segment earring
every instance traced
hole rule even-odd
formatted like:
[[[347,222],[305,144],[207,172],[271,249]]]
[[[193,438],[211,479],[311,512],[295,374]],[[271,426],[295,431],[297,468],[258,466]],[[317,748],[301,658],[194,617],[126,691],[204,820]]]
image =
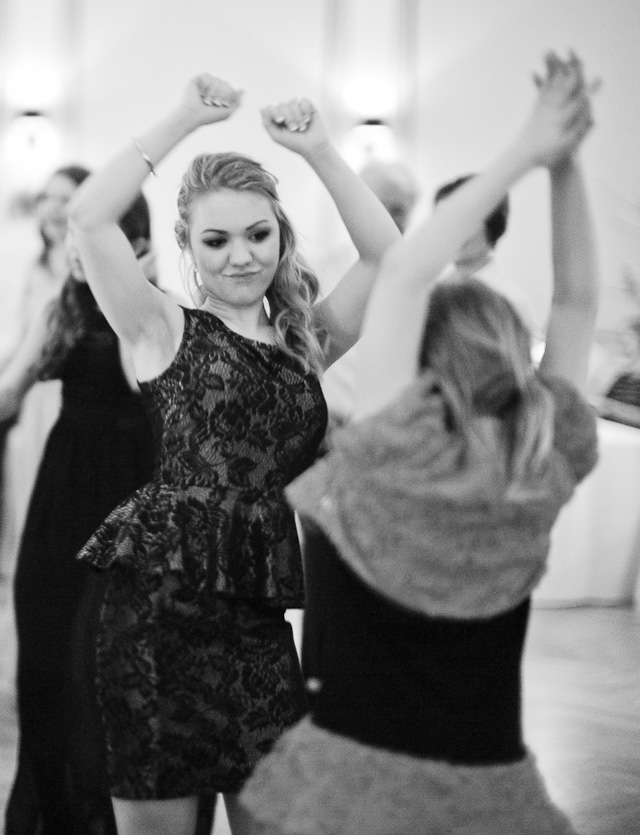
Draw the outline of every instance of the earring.
[[[195,289],[194,296],[194,301],[197,307],[201,307],[206,300],[207,296],[203,286],[199,278],[198,270],[196,265],[193,262],[190,267],[190,271],[193,275],[193,284]]]

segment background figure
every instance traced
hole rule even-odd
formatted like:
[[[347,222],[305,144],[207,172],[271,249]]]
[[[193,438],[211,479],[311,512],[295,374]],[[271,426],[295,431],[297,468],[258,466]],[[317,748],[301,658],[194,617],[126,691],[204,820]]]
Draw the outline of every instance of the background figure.
[[[626,360],[617,367],[613,380],[608,383],[603,395],[595,399],[600,416],[607,419],[632,426],[640,427],[640,319],[635,319],[629,323],[624,333],[624,341]]]
[[[141,390],[154,415],[160,436],[160,456],[154,478],[111,513],[80,552],[80,558],[110,573],[98,630],[98,689],[106,731],[111,792],[120,835],[192,835],[198,797],[223,792],[233,835],[247,832],[236,795],[253,769],[283,730],[304,714],[306,706],[302,678],[286,608],[300,608],[305,593],[294,516],[284,500],[283,487],[313,461],[326,426],[326,409],[319,382],[321,371],[341,356],[358,338],[366,301],[385,251],[398,237],[397,229],[377,199],[336,152],[312,103],[303,98],[263,109],[262,123],[270,138],[304,158],[327,188],[359,253],[357,262],[328,297],[316,303],[318,281],[298,252],[295,233],[278,199],[274,177],[255,161],[234,152],[201,154],[192,161],[179,188],[176,236],[194,279],[198,308],[183,308],[145,282],[117,226],[117,218],[147,176],[176,145],[199,127],[227,119],[240,105],[241,93],[206,73],[190,80],[179,103],[82,186],[72,204],[71,217],[88,279],[109,321],[130,350]]]
[[[363,166],[359,173],[361,178],[376,195],[390,215],[401,233],[405,232],[411,218],[411,214],[419,197],[420,191],[417,180],[408,167],[401,163],[372,160]]]
[[[76,619],[76,639],[95,632],[94,620],[101,602],[104,579],[76,560],[77,552],[103,518],[123,498],[151,476],[154,453],[152,427],[135,386],[128,359],[93,298],[73,246],[68,252],[70,274],[59,293],[52,293],[47,304],[33,316],[25,336],[0,378],[0,412],[5,419],[18,410],[27,392],[40,380],[56,379],[62,381],[62,409],[46,443],[27,513],[15,573],[15,613],[18,643],[17,686],[19,721],[18,768],[6,811],[5,832],[9,835],[78,835],[115,832],[104,763],[103,733],[95,707],[95,653],[75,649],[70,667],[72,636]],[[143,259],[150,253],[150,226],[147,202],[140,194],[120,223],[137,256]]]
[[[60,407],[60,381],[49,380],[31,388],[22,400],[20,411],[0,424],[1,469],[3,474],[2,507],[0,530],[0,553],[2,557],[2,571],[8,578],[12,572],[29,499],[48,434],[58,415]],[[24,279],[24,287],[18,307],[18,316],[23,320],[18,330],[18,345],[22,340],[31,322],[38,318],[53,299],[58,296],[68,275],[68,268],[64,244],[67,227],[67,205],[76,188],[88,175],[88,169],[78,165],[69,165],[54,171],[36,202],[35,215],[42,244],[41,252]],[[14,348],[0,361],[0,368],[5,367],[11,358]]]
[[[455,256],[445,275],[456,274],[461,277],[476,277],[498,292],[502,293],[516,309],[531,333],[532,349],[535,358],[539,361],[539,353],[542,348],[543,334],[532,304],[526,293],[517,283],[500,272],[496,259],[496,246],[507,230],[509,215],[509,198],[507,194],[498,206],[463,244]],[[438,188],[434,196],[434,206],[438,206],[441,202],[477,174],[468,174],[447,182]]]
[[[306,593],[303,621],[301,659],[306,688],[311,704],[322,676],[322,660],[324,649],[326,614],[326,573],[329,562],[328,556],[334,550],[331,542],[321,530],[311,522],[300,522]],[[405,233],[420,193],[416,178],[407,167],[399,163],[373,161],[361,168],[360,177],[378,198],[391,217],[401,233]],[[319,454],[324,455],[331,446],[332,433],[350,420],[355,402],[355,376],[360,348],[357,344],[323,374],[322,385],[328,409],[328,428]],[[331,268],[327,279],[329,288],[336,280],[332,273],[343,274],[344,269],[351,265],[357,256],[352,245],[346,245],[330,254]]]
[[[389,250],[375,284],[365,320],[356,407],[352,424],[336,434],[332,451],[286,488],[292,506],[330,534],[339,555],[329,566],[329,626],[325,675],[311,715],[286,732],[250,778],[240,799],[253,819],[252,835],[304,832],[310,835],[412,835],[419,832],[573,835],[569,820],[550,800],[522,734],[520,670],[532,592],[544,572],[552,526],[580,480],[593,468],[597,457],[596,417],[583,395],[598,298],[598,279],[590,219],[581,173],[573,155],[591,125],[590,104],[579,61],[573,56],[565,63],[551,53],[533,112],[518,137],[485,173],[468,183],[425,223]],[[513,183],[539,165],[549,168],[552,194],[554,287],[547,342],[539,372],[532,362],[528,329],[507,299],[474,277],[439,278],[447,262]]]
[[[377,197],[388,212],[401,233],[405,232],[420,194],[418,182],[412,172],[404,164],[375,161],[368,162],[358,174]],[[353,410],[354,396],[354,370],[357,364],[358,346],[356,345],[324,373],[322,380],[323,391],[329,411],[329,436],[333,425],[341,425],[349,419]],[[327,267],[321,278],[321,292],[327,295],[357,259],[357,253],[350,241],[329,251]]]

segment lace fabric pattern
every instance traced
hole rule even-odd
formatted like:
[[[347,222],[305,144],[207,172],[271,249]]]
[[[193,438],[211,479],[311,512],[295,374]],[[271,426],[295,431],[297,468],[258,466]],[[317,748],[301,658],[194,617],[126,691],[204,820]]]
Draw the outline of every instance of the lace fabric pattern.
[[[114,510],[78,555],[99,568],[108,568],[116,562],[137,563],[147,571],[190,570],[198,589],[209,588],[222,595],[269,600],[289,608],[303,603],[302,569],[294,517],[283,496],[284,486],[312,463],[326,426],[326,409],[317,378],[304,374],[274,346],[250,340],[233,332],[213,315],[186,309],[183,341],[173,364],[160,376],[139,386],[156,424],[160,452],[155,478]]]
[[[301,606],[304,598],[301,560],[293,512],[284,499],[284,485],[312,462],[326,426],[326,408],[317,377],[305,374],[275,346],[246,339],[206,312],[185,309],[185,328],[181,346],[169,369],[139,387],[153,418],[159,451],[153,479],[117,506],[80,552],[79,558],[110,573],[97,632],[97,689],[105,728],[111,793],[122,798],[155,799],[238,791],[258,759],[268,751],[276,738],[303,715],[307,703],[290,626],[284,619],[285,608]]]

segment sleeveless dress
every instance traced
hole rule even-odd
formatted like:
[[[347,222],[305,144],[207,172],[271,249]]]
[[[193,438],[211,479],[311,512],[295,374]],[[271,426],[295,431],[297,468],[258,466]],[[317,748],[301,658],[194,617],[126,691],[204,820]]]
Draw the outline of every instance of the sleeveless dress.
[[[545,468],[512,485],[503,449],[501,420],[478,416],[468,439],[450,428],[446,404],[434,373],[426,371],[387,409],[335,434],[333,450],[286,489],[291,504],[329,536],[334,547],[327,555],[326,633],[312,712],[284,734],[269,755],[257,767],[240,797],[254,820],[254,835],[514,835],[576,835],[569,819],[551,802],[521,728],[521,665],[532,592],[544,572],[554,520],[580,480],[594,467],[597,457],[596,413],[570,385],[558,377],[539,377],[555,401],[554,445]]]
[[[151,424],[140,396],[130,390],[122,371],[117,338],[100,312],[87,285],[76,286],[77,298],[87,329],[56,370],[54,375],[62,381],[62,409],[46,444],[28,510],[14,577],[14,599],[18,646],[17,679],[19,730],[18,769],[6,812],[6,835],[27,835],[61,833],[86,835],[97,818],[112,823],[103,746],[103,734],[95,702],[94,681],[95,655],[75,645],[74,635],[84,640],[104,589],[101,575],[76,560],[78,550],[105,516],[124,498],[148,479],[153,471],[154,449]]]
[[[184,334],[170,368],[140,387],[157,424],[161,455],[154,479],[111,513],[80,553],[80,559],[109,570],[110,578],[98,636],[98,686],[106,729],[112,794],[127,799],[157,799],[238,791],[259,758],[269,750],[275,738],[305,712],[304,690],[293,638],[283,611],[303,605],[303,576],[294,516],[284,498],[284,486],[312,463],[326,426],[326,407],[317,376],[305,373],[275,346],[252,340],[233,332],[220,319],[203,311],[184,309]]]

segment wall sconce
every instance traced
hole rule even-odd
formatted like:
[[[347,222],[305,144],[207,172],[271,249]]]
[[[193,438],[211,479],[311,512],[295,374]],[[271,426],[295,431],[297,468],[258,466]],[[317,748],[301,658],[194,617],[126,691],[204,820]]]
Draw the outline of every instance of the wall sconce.
[[[62,139],[59,128],[47,114],[38,110],[26,110],[16,114],[7,126],[3,144],[4,169],[12,191],[31,191],[39,188],[59,162],[60,158]]]
[[[360,170],[364,165],[373,160],[388,162],[395,162],[398,158],[398,151],[396,135],[392,127],[386,121],[376,118],[370,118],[356,124],[348,133],[344,141],[343,156],[354,170]]]

